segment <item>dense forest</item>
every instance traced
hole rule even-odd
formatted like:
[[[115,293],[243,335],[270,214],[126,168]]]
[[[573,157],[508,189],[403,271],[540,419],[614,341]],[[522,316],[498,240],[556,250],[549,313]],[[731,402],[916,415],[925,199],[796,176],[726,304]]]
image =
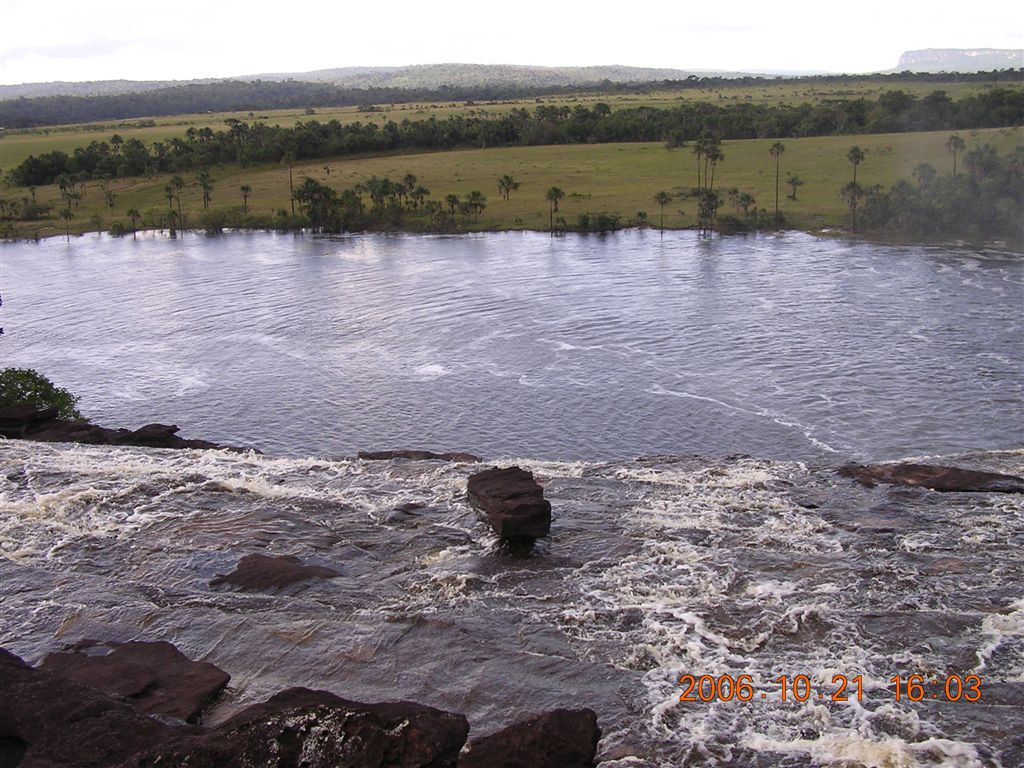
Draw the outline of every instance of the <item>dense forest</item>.
[[[225,130],[189,128],[184,137],[146,145],[136,139],[95,141],[69,155],[61,150],[30,157],[10,172],[10,180],[19,187],[53,184],[63,177],[79,180],[138,176],[187,171],[223,163],[252,164],[410,150],[445,150],[461,147],[481,147],[651,141],[666,141],[675,146],[711,133],[721,140],[1002,127],[1020,125],[1024,119],[1024,90],[994,88],[955,102],[940,90],[919,99],[903,91],[886,92],[876,101],[859,99],[786,106],[745,103],[720,106],[698,101],[669,109],[643,107],[613,110],[600,102],[591,107],[540,105],[531,111],[523,108],[499,115],[459,115],[446,118],[378,124],[307,121],[290,128],[229,119]]]
[[[877,82],[882,84],[957,82],[1009,83],[1024,80],[1024,70],[1006,70],[979,73],[929,74],[905,72],[888,75],[813,76],[794,78],[738,77],[691,77],[681,80],[666,80],[641,84],[604,81],[599,83],[550,86],[534,86],[513,82],[458,86],[351,88],[322,83],[291,80],[224,81],[186,84],[140,92],[87,96],[68,95],[10,99],[0,102],[4,129],[15,129],[50,125],[210,112],[269,110],[287,108],[315,108],[436,101],[485,101],[592,92],[618,93],[623,92],[763,86],[781,82],[799,87]]]

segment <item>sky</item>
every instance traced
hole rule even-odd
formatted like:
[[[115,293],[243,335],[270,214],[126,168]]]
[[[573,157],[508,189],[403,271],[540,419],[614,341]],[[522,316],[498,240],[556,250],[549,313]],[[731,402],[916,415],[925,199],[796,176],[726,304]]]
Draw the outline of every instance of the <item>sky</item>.
[[[894,68],[902,51],[926,48],[1024,48],[1024,5],[1016,0],[991,0],[977,4],[899,0],[862,0],[848,4],[801,0],[778,4],[757,0],[733,0],[714,5],[660,0],[609,5],[573,3],[568,0],[519,0],[507,3],[460,3],[441,0],[358,2],[310,0],[269,5],[235,0],[178,0],[172,3],[107,0],[100,4],[69,0],[52,0],[40,5],[22,0],[0,0],[0,84],[114,79],[171,80],[313,70],[349,66],[393,66],[433,63],[519,64],[557,66],[616,64],[649,67],[767,71],[866,72]]]

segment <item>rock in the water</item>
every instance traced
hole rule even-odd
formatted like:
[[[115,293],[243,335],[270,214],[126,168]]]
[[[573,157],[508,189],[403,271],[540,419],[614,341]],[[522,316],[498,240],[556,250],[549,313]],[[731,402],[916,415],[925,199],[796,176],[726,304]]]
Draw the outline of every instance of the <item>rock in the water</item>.
[[[473,740],[459,761],[458,768],[593,768],[597,747],[601,734],[595,713],[589,709],[570,710],[558,709],[515,724],[489,736]]]
[[[24,765],[75,768],[94,766],[113,766],[172,735],[177,736],[200,731],[190,726],[171,727],[143,714],[130,705],[119,702],[88,686],[31,667],[16,656],[0,649],[0,742],[6,743],[5,751],[10,754],[21,754]]]
[[[41,408],[28,404],[16,404],[12,405],[0,406],[0,435],[9,438],[22,438],[27,434],[38,428],[42,424],[55,420],[58,416],[58,409],[54,407],[46,408]]]
[[[550,532],[551,518],[551,505],[543,496],[543,489],[534,481],[533,474],[518,467],[509,467],[504,469],[492,468],[472,475],[468,480],[468,500],[473,506],[482,511],[497,534],[502,538],[518,540],[532,540],[546,536]]]
[[[839,468],[836,472],[842,476],[851,478],[869,486],[881,483],[922,487],[941,492],[985,492],[1024,493],[1024,478],[1010,475],[934,465],[914,464],[884,464],[866,465],[850,464]]]
[[[379,451],[375,452],[361,451],[357,454],[358,458],[364,460],[389,460],[396,459],[419,460],[430,460],[449,461],[463,463],[477,463],[482,462],[480,458],[472,454],[461,452],[453,452],[437,453],[420,450],[394,450],[392,451]]]
[[[107,428],[82,421],[75,421],[58,418],[57,408],[40,409],[24,403],[0,407],[0,436],[43,442],[69,442],[99,445],[117,445],[168,448],[221,449],[227,447],[203,440],[189,440],[177,436],[178,427],[174,425],[149,424],[135,430]]]
[[[317,578],[334,578],[341,575],[338,571],[325,567],[304,565],[299,558],[292,556],[270,556],[259,554],[250,554],[241,559],[232,573],[218,576],[210,581],[210,586],[231,585],[247,591],[262,591],[285,587],[301,581]]]
[[[168,642],[129,642],[109,645],[114,649],[104,655],[95,655],[96,648],[83,647],[73,652],[50,653],[42,662],[40,669],[97,689],[117,700],[128,702],[143,713],[174,718],[191,723],[195,723],[203,709],[223,691],[231,677],[211,663],[191,661]]]
[[[160,766],[187,766],[191,768],[220,768],[224,766],[272,766],[286,768],[454,768],[468,732],[468,721],[462,716],[411,703],[365,704],[345,700],[326,692],[290,688],[264,703],[250,707],[213,729],[163,723],[109,697],[99,691],[59,675],[32,668],[17,657],[0,648],[0,756],[6,765],[44,766],[48,768],[156,768]]]

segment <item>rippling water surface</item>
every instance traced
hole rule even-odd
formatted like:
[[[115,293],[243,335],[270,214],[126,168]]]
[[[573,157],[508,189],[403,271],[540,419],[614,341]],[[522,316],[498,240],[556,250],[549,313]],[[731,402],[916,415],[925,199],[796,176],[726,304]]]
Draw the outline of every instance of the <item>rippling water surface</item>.
[[[211,237],[83,238],[4,246],[2,261],[4,312],[3,364],[37,367],[83,397],[82,410],[99,423],[133,427],[155,421],[178,423],[184,434],[289,455],[349,455],[360,449],[424,446],[565,460],[627,458],[647,453],[745,454],[798,459],[879,458],[1024,445],[1021,411],[1024,382],[1024,263],[1018,255],[971,249],[888,246],[827,240],[797,234],[700,240],[690,233],[628,232],[606,237],[508,233],[458,237],[364,236],[321,238],[253,233]]]

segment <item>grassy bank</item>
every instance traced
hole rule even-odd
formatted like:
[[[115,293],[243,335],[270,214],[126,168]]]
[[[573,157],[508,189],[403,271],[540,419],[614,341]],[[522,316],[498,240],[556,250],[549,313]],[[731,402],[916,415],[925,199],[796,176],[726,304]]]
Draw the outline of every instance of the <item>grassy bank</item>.
[[[464,198],[475,189],[487,196],[488,206],[476,219],[460,220],[460,227],[469,230],[548,229],[549,207],[544,195],[551,186],[560,187],[565,193],[558,212],[571,226],[580,214],[608,211],[630,220],[643,210],[654,227],[660,223],[660,209],[653,197],[662,189],[677,196],[665,209],[665,227],[678,228],[696,225],[696,201],[682,195],[697,183],[697,162],[690,147],[670,150],[660,143],[636,143],[499,148],[322,160],[293,166],[296,187],[306,175],[337,189],[348,188],[374,175],[398,181],[411,172],[430,192],[430,199],[443,202],[449,193]],[[846,152],[855,143],[868,153],[858,170],[858,183],[888,187],[900,179],[910,179],[915,166],[930,162],[941,174],[952,170],[952,158],[945,146],[950,132],[934,132],[786,139],[780,165],[779,207],[790,227],[812,231],[848,226],[849,213],[837,191],[853,176]],[[151,179],[121,179],[108,182],[105,190],[99,182],[88,182],[70,225],[71,233],[109,229],[116,222],[130,229],[129,209],[136,208],[142,215],[140,226],[156,226],[169,205],[164,191],[170,176]],[[227,166],[211,169],[214,184],[209,210],[225,212],[243,208],[242,185],[252,188],[247,203],[250,214],[272,218],[280,209],[290,210],[288,168],[279,165],[245,167]],[[768,150],[775,140],[736,140],[722,143],[725,159],[716,169],[715,188],[723,194],[733,186],[754,196],[758,209],[775,210],[775,163]],[[57,186],[36,188],[37,202],[53,206],[52,219],[14,224],[19,237],[45,237],[64,233],[65,223],[56,216],[62,206]],[[989,142],[1001,155],[1024,142],[1023,129],[993,129],[963,132],[966,150]],[[189,226],[197,224],[203,211],[201,191],[194,175],[186,176],[180,202]],[[498,195],[497,180],[508,173],[521,185],[506,202]],[[787,199],[786,174],[795,174],[804,182],[794,199]],[[28,189],[6,189],[5,197],[29,195]],[[726,201],[720,213],[735,213]],[[108,206],[107,190],[113,195],[113,207]]]

